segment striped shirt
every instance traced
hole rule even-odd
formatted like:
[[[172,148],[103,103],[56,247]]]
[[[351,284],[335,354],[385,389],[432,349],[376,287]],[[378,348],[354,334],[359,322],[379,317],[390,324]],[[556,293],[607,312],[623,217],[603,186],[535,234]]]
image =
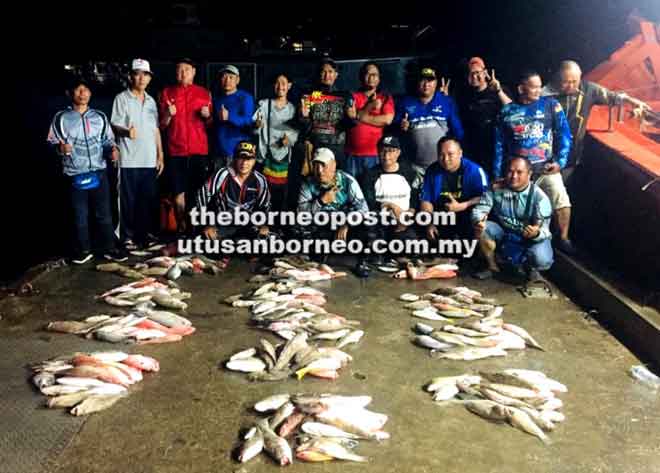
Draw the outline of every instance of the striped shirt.
[[[251,212],[257,211],[266,212],[270,209],[270,194],[265,176],[254,170],[241,184],[238,180],[236,172],[231,165],[220,169],[206,181],[205,185],[198,191],[196,205],[198,209],[206,208],[211,211],[216,212],[226,211],[233,212],[237,208],[243,211]]]

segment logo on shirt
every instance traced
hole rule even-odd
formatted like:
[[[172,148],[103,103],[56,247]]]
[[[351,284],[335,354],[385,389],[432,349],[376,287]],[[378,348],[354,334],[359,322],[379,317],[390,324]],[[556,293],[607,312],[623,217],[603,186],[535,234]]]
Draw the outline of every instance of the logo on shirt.
[[[442,106],[440,105],[436,105],[432,110],[432,112],[437,113],[442,113]]]

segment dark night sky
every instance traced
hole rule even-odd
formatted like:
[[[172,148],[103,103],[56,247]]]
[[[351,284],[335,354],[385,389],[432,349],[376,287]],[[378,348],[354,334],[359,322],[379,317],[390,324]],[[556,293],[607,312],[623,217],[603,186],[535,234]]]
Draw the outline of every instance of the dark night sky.
[[[61,208],[68,205],[53,185],[55,168],[43,152],[48,117],[43,112],[47,107],[26,106],[26,96],[40,104],[53,91],[62,90],[53,86],[65,63],[94,59],[124,61],[136,56],[157,60],[170,60],[181,55],[212,61],[248,59],[244,56],[243,37],[268,41],[281,35],[315,41],[339,59],[413,55],[430,52],[436,56],[443,74],[451,74],[460,60],[476,55],[483,56],[504,83],[509,83],[520,69],[532,66],[546,76],[561,59],[570,58],[578,60],[586,71],[604,60],[633,34],[627,20],[632,11],[652,21],[660,22],[660,0],[539,0],[437,1],[420,3],[405,2],[407,10],[398,12],[380,2],[346,8],[334,2],[322,13],[318,1],[295,9],[292,2],[274,2],[274,7],[264,7],[254,2],[233,2],[238,6],[227,8],[227,2],[212,1],[196,2],[200,26],[172,26],[171,2],[112,2],[82,3],[52,2],[45,5],[27,4],[3,11],[5,47],[19,61],[4,64],[7,77],[18,81],[17,94],[9,94],[20,112],[18,139],[21,144],[20,151],[10,153],[14,159],[2,158],[10,164],[3,169],[5,202],[10,202],[7,215],[10,254],[9,261],[1,266],[0,280],[16,276],[17,271],[53,254],[53,245],[37,236],[62,233],[68,226]],[[392,24],[433,27],[415,44],[410,41],[411,30],[395,31],[388,27]],[[40,222],[29,216],[28,209],[50,215]]]

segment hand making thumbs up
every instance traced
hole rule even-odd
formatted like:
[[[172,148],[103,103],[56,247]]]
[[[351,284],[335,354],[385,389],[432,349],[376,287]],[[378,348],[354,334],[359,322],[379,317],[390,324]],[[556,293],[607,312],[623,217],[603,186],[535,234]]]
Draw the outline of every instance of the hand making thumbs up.
[[[167,100],[168,108],[168,113],[170,116],[171,117],[175,116],[177,112],[176,106],[174,100]]]
[[[408,131],[409,127],[410,127],[410,123],[408,120],[408,115],[407,111],[404,115],[403,119],[401,121],[401,130],[405,132]]]

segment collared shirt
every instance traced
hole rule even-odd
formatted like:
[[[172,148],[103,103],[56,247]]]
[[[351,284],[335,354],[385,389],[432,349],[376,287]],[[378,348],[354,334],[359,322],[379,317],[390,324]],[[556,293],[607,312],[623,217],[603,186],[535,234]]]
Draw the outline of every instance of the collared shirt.
[[[506,160],[513,156],[521,156],[527,158],[535,169],[549,162],[556,162],[562,169],[566,166],[572,141],[569,125],[561,105],[555,99],[548,97],[542,97],[537,101],[527,104],[513,102],[503,106],[495,135],[495,159],[493,165],[493,173],[496,178],[502,177],[505,171]]]
[[[322,203],[320,199],[324,190],[313,176],[308,176],[302,185],[299,197],[298,206],[298,211],[314,213],[321,212],[349,212],[354,211],[364,213],[368,212],[368,207],[362,191],[354,177],[338,169],[336,172],[335,184],[337,188],[336,196],[334,201],[328,204]]]
[[[442,168],[438,162],[436,162],[429,166],[425,174],[422,190],[421,201],[431,202],[437,210],[441,210],[440,206],[442,198],[448,198],[450,193],[457,202],[464,202],[470,199],[481,195],[488,190],[488,181],[485,172],[480,166],[466,158],[462,156],[460,166],[455,172],[451,173]]]
[[[201,115],[202,107],[211,105],[211,96],[208,90],[195,84],[186,86],[178,85],[167,87],[162,91],[159,102],[159,114],[164,117],[167,113],[169,101],[173,101],[177,111],[166,128],[168,155],[173,156],[179,156],[186,157],[194,155],[208,155],[208,140],[206,126],[211,123],[213,119],[204,119]],[[212,106],[210,112],[213,113]]]
[[[120,167],[125,168],[155,168],[157,159],[156,131],[158,127],[158,112],[155,100],[145,92],[143,102],[128,89],[116,96],[113,105],[111,120],[112,125],[126,129],[135,127],[137,134],[135,140],[127,136],[117,137],[120,155]]]
[[[576,94],[572,95],[565,94],[551,86],[544,87],[543,91],[543,95],[555,98],[561,105],[566,115],[570,128],[573,139],[573,145],[571,149],[568,161],[568,166],[573,166],[580,163],[582,155],[585,132],[591,109],[595,105],[613,105],[618,103],[622,100],[621,95],[611,91],[595,83],[584,80],[581,80],[580,85]]]
[[[539,187],[535,185],[529,222],[524,221],[527,201],[531,185],[520,191],[515,191],[508,188],[503,188],[487,192],[482,195],[480,201],[472,210],[471,219],[474,225],[490,214],[505,231],[522,235],[525,225],[540,225],[540,234],[532,240],[537,242],[551,238],[549,225],[552,212],[552,208],[549,198]]]
[[[90,108],[82,114],[70,107],[57,113],[52,121],[47,139],[50,144],[56,146],[63,143],[72,145],[73,149],[71,154],[62,156],[64,174],[71,176],[92,171],[102,170],[106,168],[106,163],[104,157],[104,151],[115,145],[114,136],[108,120],[104,113]]]
[[[206,181],[205,185],[197,193],[197,209],[205,207],[214,212],[227,211],[233,212],[236,208],[249,212],[255,211],[266,212],[270,209],[270,195],[267,181],[264,175],[254,170],[241,184],[237,178],[236,172],[231,165],[220,169]]]
[[[453,99],[440,92],[436,92],[430,101],[424,104],[419,97],[406,96],[397,105],[397,114],[394,122],[400,124],[407,113],[410,127],[407,133],[411,141],[413,163],[426,169],[429,165],[437,160],[437,144],[439,140],[449,133],[461,141],[464,134],[462,125],[458,115],[458,111]]]

